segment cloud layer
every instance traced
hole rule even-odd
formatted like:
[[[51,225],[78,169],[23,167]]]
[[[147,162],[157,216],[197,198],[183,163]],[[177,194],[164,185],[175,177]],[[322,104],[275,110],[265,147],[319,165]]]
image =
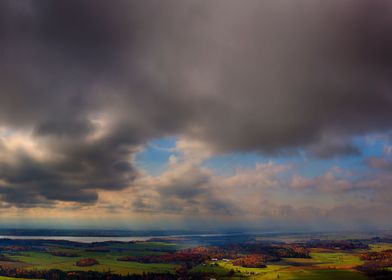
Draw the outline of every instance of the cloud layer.
[[[135,181],[145,180],[134,165],[134,156],[149,140],[173,135],[200,143],[210,155],[234,152],[255,152],[267,155],[294,154],[300,150],[314,157],[325,158],[348,155],[357,155],[362,151],[353,142],[354,137],[374,132],[384,133],[392,129],[392,110],[391,77],[392,71],[392,4],[387,2],[361,1],[253,1],[153,1],[149,2],[88,0],[52,1],[9,1],[0,2],[0,128],[0,193],[2,201],[19,207],[48,206],[58,201],[91,204],[97,202],[101,191],[121,191],[129,187],[137,189]],[[241,186],[254,175],[241,173],[219,181],[197,163],[189,162],[164,174],[149,187],[155,198],[147,195],[134,203],[136,209],[177,207],[176,212],[185,205],[197,205],[192,210],[224,204],[212,193],[233,181]],[[297,190],[317,183],[322,189],[337,183],[350,190],[352,185],[336,181],[333,174],[314,179],[296,177]],[[368,165],[386,167],[387,163],[373,160]],[[237,198],[247,192],[245,187],[238,194]]]

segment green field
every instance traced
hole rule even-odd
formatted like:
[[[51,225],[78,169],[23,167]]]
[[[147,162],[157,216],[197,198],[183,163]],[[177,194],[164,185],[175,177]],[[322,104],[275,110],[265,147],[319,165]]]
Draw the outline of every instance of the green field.
[[[377,244],[370,244],[371,250],[372,251],[376,251],[391,250],[392,248],[392,244],[386,243],[379,243]]]
[[[59,269],[65,271],[86,271],[93,270],[103,272],[111,271],[113,273],[125,275],[130,274],[142,274],[143,272],[164,273],[169,272],[173,274],[178,265],[173,264],[149,264],[134,262],[118,261],[117,259],[122,256],[136,256],[143,255],[162,254],[174,251],[180,247],[170,244],[152,242],[150,243],[113,244],[110,248],[110,252],[91,252],[81,249],[52,247],[51,250],[66,251],[76,253],[80,255],[79,257],[72,257],[54,256],[47,252],[38,252],[28,251],[17,254],[5,254],[9,257],[19,262],[11,263],[11,264],[17,266],[27,269],[40,270]],[[75,263],[79,260],[85,258],[95,258],[99,263],[98,265],[83,267],[76,266]]]
[[[199,272],[215,274],[222,279],[244,279],[244,277],[248,279],[310,279],[334,279],[361,280],[367,278],[358,272],[354,271],[355,266],[363,263],[355,253],[339,252],[337,253],[311,253],[311,258],[286,258],[281,261],[269,263],[266,268],[247,268],[235,266],[230,262],[219,261],[210,263],[205,265],[199,265],[192,270],[195,272]],[[230,275],[230,271],[234,271],[234,275]]]
[[[267,268],[246,268],[234,266],[230,263],[220,262],[216,262],[219,266],[217,267],[213,265],[199,266],[193,269],[194,272],[199,271],[199,272],[210,273],[218,275],[220,279],[247,279],[254,280],[261,279],[265,280],[272,279],[283,279],[298,280],[302,279],[307,280],[341,279],[350,280],[364,280],[368,278],[359,273],[351,270],[325,269],[316,269],[309,267],[295,267],[284,265],[272,265],[274,264],[267,265]],[[230,270],[234,270],[234,275],[230,276]]]
[[[189,246],[170,243],[157,242],[113,243],[99,245],[60,245],[60,243],[45,243],[39,248],[31,248],[25,251],[4,250],[1,254],[13,260],[0,261],[0,265],[29,270],[43,270],[58,269],[66,272],[73,271],[90,271],[109,272],[121,275],[151,273],[175,273],[181,263],[150,263],[119,261],[118,257],[130,256],[157,255],[171,253]],[[356,270],[358,266],[364,263],[359,257],[361,253],[368,251],[379,251],[392,249],[392,244],[380,243],[370,245],[370,250],[359,249],[351,250],[316,248],[310,248],[310,258],[283,258],[279,261],[268,262],[266,268],[250,268],[235,266],[231,260],[207,261],[190,268],[189,273],[193,273],[219,279],[247,279],[251,280],[264,279],[313,280],[322,279],[364,280],[368,278]],[[84,267],[76,266],[76,262],[85,258],[92,258],[98,261],[96,265]],[[63,252],[76,253],[78,257],[54,256],[49,252]],[[0,276],[0,280],[14,279]]]
[[[311,253],[311,258],[287,258],[283,259],[283,263],[290,265],[298,266],[299,265],[306,266],[319,267],[323,268],[328,267],[335,268],[353,266],[359,265],[363,263],[356,254],[346,253],[340,252],[338,253]]]
[[[77,253],[81,257],[70,257],[54,256],[47,252],[25,252],[15,255],[8,255],[11,259],[19,260],[14,264],[23,265],[24,269],[40,270],[59,269],[65,271],[86,271],[93,270],[103,272],[111,271],[111,272],[124,275],[129,274],[141,274],[145,272],[165,273],[166,272],[174,273],[178,265],[170,264],[148,264],[136,262],[126,262],[117,260],[119,256],[134,255],[163,254],[166,249],[169,252],[178,249],[177,245],[158,243],[138,243],[134,244],[115,244],[110,247],[110,253],[106,252],[90,252],[82,249],[70,248],[69,249],[56,247],[51,250],[67,251]],[[213,262],[199,265],[193,268],[191,272],[197,272],[208,273],[219,276],[222,279],[333,279],[367,279],[352,268],[363,263],[355,253],[341,252],[312,252],[310,258],[285,258],[278,262],[269,263],[266,268],[247,268],[235,266],[230,262],[222,261]],[[95,258],[99,263],[98,265],[83,267],[76,266],[75,263],[82,258]],[[372,250],[378,250],[385,247],[379,245],[372,247]]]
[[[357,272],[344,270],[300,270],[298,271],[283,271],[279,272],[271,273],[264,275],[250,277],[250,279],[268,279],[301,280],[299,279],[308,280],[329,280],[333,279],[352,280],[363,280],[367,279],[366,277]]]
[[[359,258],[358,256],[350,253],[342,253],[338,252],[340,253],[312,253],[310,254],[312,259],[313,260],[321,266],[331,266],[335,267],[344,266],[354,266],[359,265],[363,263]]]

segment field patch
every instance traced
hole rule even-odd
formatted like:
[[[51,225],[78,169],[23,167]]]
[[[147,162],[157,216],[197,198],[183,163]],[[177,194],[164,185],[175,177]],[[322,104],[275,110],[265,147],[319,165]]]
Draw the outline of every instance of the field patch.
[[[50,247],[47,252],[27,251],[19,252],[16,254],[4,254],[8,257],[16,261],[3,264],[12,267],[22,267],[28,270],[43,270],[58,269],[64,271],[88,271],[92,270],[102,272],[110,272],[124,275],[131,274],[141,274],[145,272],[158,273],[174,273],[178,265],[172,264],[150,263],[128,262],[118,261],[118,258],[125,256],[132,256],[155,255],[163,254],[177,250],[177,246],[173,244],[169,244],[158,242],[150,243],[136,243],[110,244],[105,247],[106,252],[90,250],[83,248],[74,248]],[[76,266],[76,262],[87,258],[96,259],[99,264],[85,267]],[[71,252],[77,254],[77,257],[61,256],[55,256],[50,253],[55,251]]]
[[[376,244],[371,244],[369,245],[371,249],[371,251],[379,252],[381,251],[388,250],[392,249],[392,244],[388,243],[378,243]]]
[[[348,253],[311,253],[311,258],[316,262],[318,266],[334,268],[350,268],[359,265],[363,263],[357,255]]]

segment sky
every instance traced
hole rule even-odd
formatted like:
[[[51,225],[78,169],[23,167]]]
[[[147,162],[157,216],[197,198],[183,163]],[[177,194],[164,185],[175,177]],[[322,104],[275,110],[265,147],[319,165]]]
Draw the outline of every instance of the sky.
[[[0,6],[0,226],[21,227],[223,230],[232,229],[267,230],[348,230],[391,229],[392,193],[392,37],[392,5],[391,1],[355,0],[262,0],[197,0],[174,1],[76,0],[61,1],[3,0]]]

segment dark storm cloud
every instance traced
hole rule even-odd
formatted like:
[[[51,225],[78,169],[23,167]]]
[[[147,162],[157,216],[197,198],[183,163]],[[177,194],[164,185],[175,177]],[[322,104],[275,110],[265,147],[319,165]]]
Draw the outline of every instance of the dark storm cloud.
[[[123,157],[127,156],[126,152],[114,150],[107,152],[96,143],[88,146],[86,143],[77,143],[69,149],[65,144],[55,151],[61,153],[60,159],[56,159],[56,155],[53,155],[53,159],[36,159],[25,151],[21,150],[14,152],[10,152],[5,149],[0,149],[3,156],[11,156],[13,159],[4,159],[0,158],[0,177],[4,182],[0,188],[0,194],[7,202],[24,205],[36,202],[42,203],[51,200],[74,201],[85,203],[91,203],[97,200],[96,189],[105,189],[118,190],[126,187],[136,177],[136,172],[127,161],[118,161]]]
[[[341,135],[337,134],[338,135],[332,135],[322,137],[319,141],[314,144],[308,146],[309,151],[314,155],[320,158],[328,158],[333,156],[348,155],[360,155],[360,149],[353,143],[351,139],[347,139],[347,138]]]
[[[7,185],[0,190],[4,199],[18,204],[15,194],[45,200],[96,201],[98,189],[117,190],[130,185],[136,174],[130,159],[136,147],[153,138],[175,134],[193,137],[205,142],[219,152],[236,151],[256,151],[270,153],[306,149],[318,156],[327,157],[339,154],[356,154],[359,150],[350,143],[353,136],[391,129],[392,113],[391,81],[392,51],[392,3],[378,1],[213,1],[105,1],[101,0],[39,1],[0,1],[0,124],[14,131],[30,129],[34,140],[53,155],[53,159],[37,159],[22,151],[14,155],[18,160],[10,162],[9,157],[0,158],[0,179]]]

